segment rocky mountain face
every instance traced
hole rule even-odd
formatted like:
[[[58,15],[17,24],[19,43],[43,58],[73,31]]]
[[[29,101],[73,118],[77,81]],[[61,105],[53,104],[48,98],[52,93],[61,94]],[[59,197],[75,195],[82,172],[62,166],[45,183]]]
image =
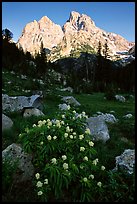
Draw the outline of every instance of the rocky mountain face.
[[[55,61],[61,57],[66,57],[80,52],[81,51],[85,51],[92,53],[97,51],[99,40],[103,46],[107,42],[109,50],[109,55],[113,58],[116,54],[116,52],[121,51],[127,51],[135,44],[130,42],[129,42],[121,36],[117,34],[105,31],[101,29],[96,26],[94,21],[88,16],[84,14],[79,14],[78,12],[72,11],[69,18],[61,29],[61,26],[54,23],[46,16],[42,17],[38,22],[35,20],[27,24],[23,30],[22,34],[17,43],[17,47],[22,47],[24,51],[28,51],[33,55],[40,50],[41,43],[43,42],[44,48],[51,50],[48,58],[51,61]]]

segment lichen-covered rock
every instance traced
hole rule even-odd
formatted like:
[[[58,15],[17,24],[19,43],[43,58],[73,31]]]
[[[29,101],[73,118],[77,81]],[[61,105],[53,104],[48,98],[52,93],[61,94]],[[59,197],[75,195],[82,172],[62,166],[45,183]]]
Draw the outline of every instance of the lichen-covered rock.
[[[63,111],[64,109],[65,111],[68,110],[68,105],[64,103],[63,104],[59,104],[59,109]]]
[[[98,117],[103,119],[107,122],[110,123],[114,123],[118,121],[118,118],[117,120],[113,114],[106,113],[104,114],[102,113],[97,116]]]
[[[116,100],[119,100],[121,102],[125,102],[126,101],[125,97],[124,97],[121,95],[115,95]]]
[[[116,158],[116,168],[115,166],[114,170],[118,170],[118,168],[126,170],[128,174],[132,174],[134,170],[135,160],[135,150],[127,149],[121,154],[122,155],[116,157],[115,160]]]
[[[31,180],[34,173],[34,168],[31,161],[32,161],[32,156],[24,152],[20,145],[18,144],[12,143],[14,144],[9,145],[7,148],[2,151],[2,159],[4,163],[4,160],[8,159],[12,166],[17,160],[18,164],[17,169],[18,167],[19,176],[17,173],[15,176],[15,182],[20,183],[20,182],[24,182],[28,180]]]
[[[39,95],[33,95],[29,97],[25,96],[16,96],[12,97],[7,95],[8,94],[2,94],[2,110],[5,111],[10,111],[10,112],[22,110],[25,107],[32,107],[40,109],[42,109],[42,97]]]
[[[104,144],[109,138],[110,140],[109,131],[108,133],[108,128],[104,120],[105,119],[103,119],[99,117],[89,117],[91,118],[87,118],[87,126],[90,130],[92,137],[93,135],[93,140],[96,141],[102,141]]]

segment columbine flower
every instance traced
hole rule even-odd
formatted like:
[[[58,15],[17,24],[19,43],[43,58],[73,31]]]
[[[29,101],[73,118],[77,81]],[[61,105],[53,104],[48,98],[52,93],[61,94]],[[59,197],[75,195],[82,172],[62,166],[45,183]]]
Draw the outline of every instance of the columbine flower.
[[[57,138],[57,136],[54,136],[53,139],[56,140]]]
[[[40,191],[36,194],[38,195],[42,195],[43,193],[44,192]]]
[[[65,115],[62,115],[63,120],[65,117]]]
[[[68,133],[65,133],[64,136],[66,139],[68,137]]]
[[[70,139],[73,139],[73,135],[70,135]]]
[[[42,142],[41,140],[40,145],[43,145],[43,141]]]
[[[71,127],[70,131],[73,132],[73,129]]]
[[[35,174],[36,179],[39,179],[40,178],[40,174],[38,173]]]
[[[80,147],[80,151],[85,151],[85,147]]]
[[[83,133],[82,135],[79,135],[79,139],[82,140],[84,137]]]
[[[44,184],[48,184],[48,179],[45,179],[44,182]]]
[[[36,124],[33,124],[33,127],[36,127]]]
[[[59,128],[61,128],[61,124],[59,123],[58,123],[55,125]]]
[[[96,165],[97,165],[98,161],[98,159],[94,159],[96,160],[93,160],[93,164]]]
[[[62,159],[65,160],[67,159],[67,156],[66,155],[62,155]]]
[[[88,161],[88,157],[86,155],[83,159],[84,161]]]
[[[42,187],[43,183],[40,181],[38,181],[36,185],[38,187]]]
[[[105,166],[101,166],[101,170],[105,170]]]
[[[64,162],[63,167],[65,170],[68,169],[68,165],[69,164],[65,163]]]
[[[46,138],[49,140],[53,139],[52,138],[50,135]]]
[[[84,182],[87,182],[88,180],[85,176],[83,179]]]
[[[90,129],[88,128],[86,128],[85,133],[87,134],[91,134]]]
[[[76,135],[76,132],[73,132],[73,135]]]
[[[51,121],[47,123],[48,126],[52,126],[52,122]]]
[[[92,146],[93,148],[94,144],[92,141],[91,141],[89,141],[89,146]]]
[[[47,119],[47,122],[50,122],[50,119]]]
[[[101,184],[103,183],[99,182],[96,184],[100,187],[103,185]]]
[[[74,109],[73,113],[75,114],[76,112]]]
[[[89,175],[89,179],[92,178],[90,179],[94,179],[94,175],[90,174],[92,175]]]
[[[52,158],[51,161],[53,164],[56,164],[57,162],[56,158]]]

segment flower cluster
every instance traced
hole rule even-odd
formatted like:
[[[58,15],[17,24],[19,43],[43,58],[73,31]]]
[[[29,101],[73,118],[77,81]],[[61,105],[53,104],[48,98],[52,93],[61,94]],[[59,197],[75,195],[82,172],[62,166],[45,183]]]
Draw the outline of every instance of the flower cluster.
[[[98,171],[104,171],[101,175],[105,174],[105,166],[101,165],[98,158],[94,159],[96,153],[92,139],[90,129],[86,127],[85,122],[87,117],[85,112],[78,114],[75,110],[71,110],[70,106],[67,106],[69,110],[66,110],[53,120],[49,119],[39,120],[37,126],[35,123],[32,129],[26,131],[27,137],[31,142],[28,146],[33,151],[36,163],[36,169],[42,173],[37,173],[35,174],[37,194],[40,197],[47,198],[48,190],[52,192],[55,196],[62,193],[64,188],[68,188],[72,186],[72,181],[74,181],[78,184],[75,190],[80,187],[80,182],[81,184],[81,190],[83,185],[87,188],[92,189],[93,183],[101,188],[103,184],[102,183],[98,173],[96,174],[95,170],[98,169]],[[20,140],[23,141],[24,136],[20,136]],[[24,140],[26,143],[26,138]],[[23,146],[27,147],[27,145]]]

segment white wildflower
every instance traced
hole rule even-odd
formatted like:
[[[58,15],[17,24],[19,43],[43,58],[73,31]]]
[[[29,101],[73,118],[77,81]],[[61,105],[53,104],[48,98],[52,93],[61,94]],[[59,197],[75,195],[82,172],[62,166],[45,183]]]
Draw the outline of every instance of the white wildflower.
[[[36,194],[41,195],[44,193],[41,191],[40,191]]]
[[[49,134],[47,138],[49,140],[51,140],[52,138]]]
[[[57,138],[57,136],[54,136],[53,139],[56,140]]]
[[[88,128],[86,128],[85,133],[87,134],[91,134],[90,129]]]
[[[101,166],[101,170],[105,170],[105,166]]]
[[[93,165],[97,165],[98,161],[98,157],[97,159],[93,160]]]
[[[44,184],[48,184],[48,179],[45,179],[44,182]]]
[[[53,164],[56,164],[57,162],[56,158],[52,158],[51,161]]]
[[[43,145],[43,141],[42,142],[41,140],[40,145]]]
[[[103,185],[101,184],[103,183],[99,182],[96,184],[100,187]]]
[[[80,147],[80,151],[85,151],[85,147]]]
[[[83,133],[82,135],[79,135],[79,139],[82,140],[84,137]]]
[[[70,135],[70,139],[73,139],[73,135]]]
[[[36,179],[39,179],[40,178],[40,174],[38,173],[35,174]]]
[[[94,179],[94,175],[92,174],[90,176],[89,174],[89,179],[92,178],[90,179]]]
[[[89,141],[89,146],[92,146],[93,148],[94,144],[92,141],[91,141]]]
[[[36,124],[33,124],[33,127],[36,127]]]
[[[69,164],[65,163],[64,162],[63,167],[65,170],[68,169],[68,165]]]
[[[62,155],[62,159],[65,160],[67,159],[67,156],[66,155]]]
[[[88,157],[86,155],[83,159],[84,161],[88,161]]]
[[[84,182],[87,182],[88,180],[85,176],[83,179]]]
[[[42,187],[43,185],[44,184],[40,181],[38,181],[36,185],[38,187]]]
[[[65,133],[64,136],[66,139],[68,137],[68,133]]]

